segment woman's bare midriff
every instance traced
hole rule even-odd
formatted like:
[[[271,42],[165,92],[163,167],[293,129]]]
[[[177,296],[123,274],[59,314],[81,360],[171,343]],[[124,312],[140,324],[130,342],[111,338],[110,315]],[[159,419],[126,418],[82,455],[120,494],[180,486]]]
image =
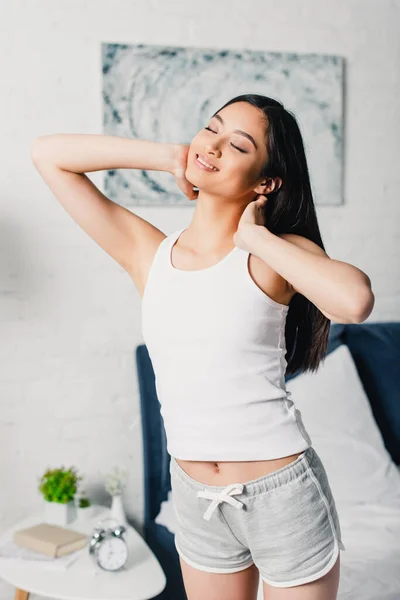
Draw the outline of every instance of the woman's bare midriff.
[[[175,459],[181,468],[192,478],[196,481],[208,485],[219,485],[223,486],[235,483],[245,483],[277,470],[296,460],[302,452],[292,455],[276,459],[256,461],[235,461],[231,462],[223,461],[214,462],[210,461],[194,461]]]

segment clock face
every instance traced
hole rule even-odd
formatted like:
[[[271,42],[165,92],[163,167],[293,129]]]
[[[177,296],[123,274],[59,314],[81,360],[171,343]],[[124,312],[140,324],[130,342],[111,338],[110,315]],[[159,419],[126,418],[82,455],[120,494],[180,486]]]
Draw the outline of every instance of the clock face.
[[[98,563],[103,569],[111,571],[118,570],[125,564],[128,553],[126,544],[122,539],[115,537],[109,537],[104,539],[101,543],[97,553],[97,559]]]

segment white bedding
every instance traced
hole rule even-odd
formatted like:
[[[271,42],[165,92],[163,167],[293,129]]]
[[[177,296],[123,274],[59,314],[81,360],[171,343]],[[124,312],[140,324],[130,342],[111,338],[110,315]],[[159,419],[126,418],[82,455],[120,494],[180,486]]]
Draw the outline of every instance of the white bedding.
[[[400,600],[400,470],[393,462],[385,447],[349,350],[346,345],[341,345],[327,357],[316,373],[303,374],[287,383],[287,390],[291,392],[296,409],[300,410],[303,422],[326,469],[338,511],[342,533],[342,540],[346,550],[341,552],[341,573],[338,600]],[[176,532],[171,491],[155,521],[167,527],[172,533]],[[258,599],[262,600],[262,589],[260,580]]]

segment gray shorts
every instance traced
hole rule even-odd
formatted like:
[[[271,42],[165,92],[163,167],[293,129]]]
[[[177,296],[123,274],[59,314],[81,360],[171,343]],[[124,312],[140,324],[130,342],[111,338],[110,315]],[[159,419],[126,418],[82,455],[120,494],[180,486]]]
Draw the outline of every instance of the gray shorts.
[[[191,478],[171,456],[170,465],[172,498],[177,525],[175,536],[175,546],[180,556],[190,565],[201,570],[214,573],[233,573],[247,568],[255,563],[264,582],[277,587],[291,587],[316,580],[325,574],[334,566],[340,550],[345,550],[342,540],[339,519],[325,468],[314,448],[310,446],[294,461],[276,471],[246,482],[224,486],[206,485]]]

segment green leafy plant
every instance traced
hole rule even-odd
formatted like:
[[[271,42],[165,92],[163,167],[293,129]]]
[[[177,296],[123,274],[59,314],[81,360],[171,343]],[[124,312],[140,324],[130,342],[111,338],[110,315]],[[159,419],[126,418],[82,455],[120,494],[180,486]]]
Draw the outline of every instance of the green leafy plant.
[[[83,478],[78,475],[76,470],[73,466],[65,470],[63,466],[61,468],[47,469],[39,481],[38,489],[43,495],[46,501],[62,503],[67,503],[73,500],[77,490],[78,482]]]
[[[90,499],[89,499],[87,491],[84,484],[82,484],[83,477],[81,477],[77,485],[77,490],[75,496],[75,506],[79,508],[86,508],[91,506],[92,504]]]
[[[89,498],[85,497],[83,497],[79,499],[79,504],[78,504],[80,508],[84,508],[89,507],[91,506],[91,502]]]

